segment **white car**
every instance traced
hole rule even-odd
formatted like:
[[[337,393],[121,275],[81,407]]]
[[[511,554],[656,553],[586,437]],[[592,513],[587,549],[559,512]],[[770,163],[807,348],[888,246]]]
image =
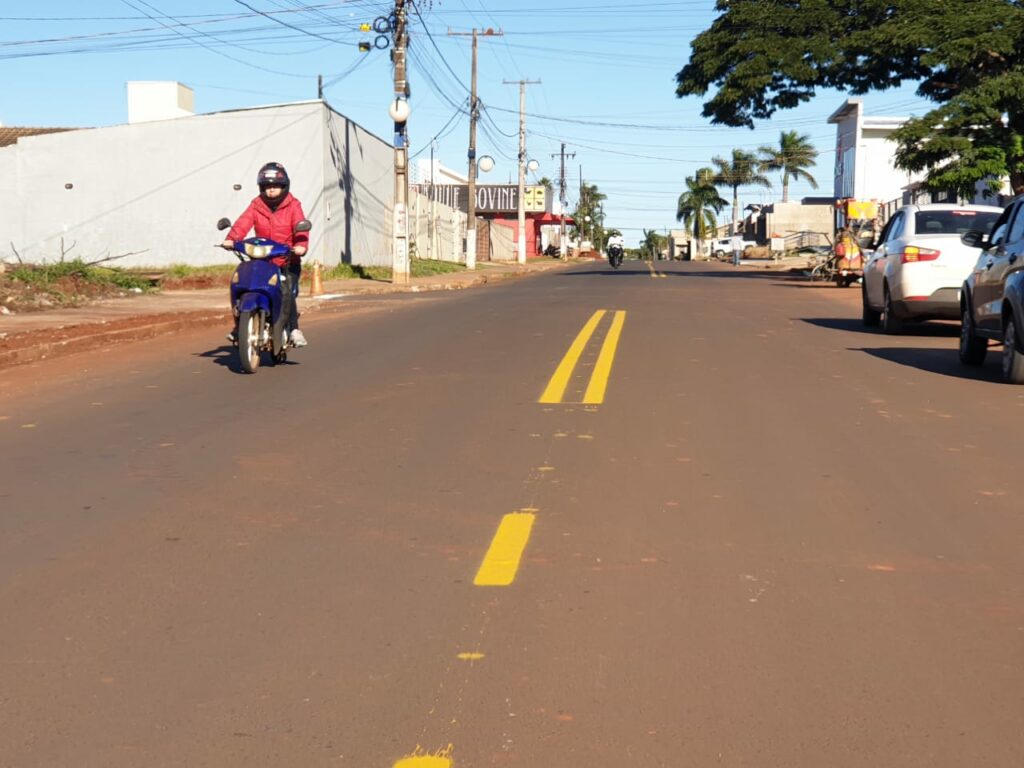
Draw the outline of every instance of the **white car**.
[[[970,230],[987,231],[1004,210],[1000,207],[980,205],[928,204],[903,206],[888,221],[865,264],[862,288],[863,321],[866,326],[881,326],[886,333],[898,333],[906,320],[955,319],[960,317],[959,293],[961,286],[974,267],[980,251],[961,242],[961,235]]]

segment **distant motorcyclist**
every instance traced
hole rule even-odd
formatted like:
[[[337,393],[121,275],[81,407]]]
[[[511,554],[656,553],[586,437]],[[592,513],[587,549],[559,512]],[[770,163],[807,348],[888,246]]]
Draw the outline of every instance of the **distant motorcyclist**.
[[[622,235],[613,235],[609,237],[607,245],[607,253],[610,264],[616,268],[621,265],[624,255],[624,241]]]
[[[232,248],[235,241],[244,238],[252,228],[256,236],[273,240],[291,247],[293,255],[272,260],[281,270],[288,289],[282,292],[289,339],[294,347],[307,346],[307,341],[298,326],[298,313],[296,303],[301,272],[301,257],[306,254],[308,246],[308,232],[294,232],[296,224],[305,218],[300,201],[289,192],[290,182],[286,169],[280,163],[270,162],[261,167],[257,176],[259,194],[235,222],[222,245],[226,248]],[[237,341],[234,329],[227,336],[233,343]]]

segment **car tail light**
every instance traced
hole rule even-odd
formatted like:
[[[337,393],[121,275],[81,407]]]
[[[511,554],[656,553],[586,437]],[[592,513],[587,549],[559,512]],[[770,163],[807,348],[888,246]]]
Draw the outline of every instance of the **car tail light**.
[[[932,249],[922,248],[915,246],[907,246],[901,255],[901,263],[909,263],[936,260],[941,255],[940,251]]]

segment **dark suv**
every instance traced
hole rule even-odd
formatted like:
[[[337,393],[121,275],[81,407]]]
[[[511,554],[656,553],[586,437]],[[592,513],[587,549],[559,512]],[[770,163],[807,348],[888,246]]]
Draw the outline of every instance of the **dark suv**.
[[[961,325],[959,356],[963,364],[980,365],[985,360],[989,340],[1003,344],[1002,367],[1004,381],[1024,385],[1024,197],[1013,200],[994,223],[990,234],[974,230],[964,233],[961,239],[966,245],[983,249],[978,260],[962,288],[960,297]]]

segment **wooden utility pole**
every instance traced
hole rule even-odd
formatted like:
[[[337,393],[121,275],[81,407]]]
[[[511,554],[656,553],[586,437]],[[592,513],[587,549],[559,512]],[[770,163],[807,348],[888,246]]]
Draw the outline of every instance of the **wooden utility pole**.
[[[477,91],[478,35],[489,36],[504,36],[502,30],[496,32],[492,29],[480,30],[474,29],[469,33],[457,33],[449,30],[448,36],[472,36],[470,111],[470,129],[468,155],[468,197],[466,259],[466,268],[471,270],[476,268],[476,183],[477,169],[476,146],[476,123],[479,117]]]
[[[519,166],[518,187],[518,203],[517,207],[518,221],[517,253],[519,264],[526,264],[525,208],[525,181],[527,157],[526,152],[525,108],[526,104],[526,86],[532,84],[540,84],[541,80],[525,80],[513,81],[503,80],[503,84],[513,84],[517,81],[520,87],[520,100],[519,151],[518,162]]]
[[[409,91],[406,75],[406,50],[407,38],[406,15],[406,0],[395,0],[392,59],[394,64],[394,101],[389,112],[394,122],[394,198],[392,232],[392,282],[396,284],[408,284],[410,280],[408,210],[408,151],[407,128],[408,108],[407,99]]]
[[[560,253],[560,257],[563,261],[567,259],[567,252],[565,240],[565,208],[567,204],[566,187],[566,175],[565,162],[567,155],[566,150],[566,145],[563,141],[561,145],[561,150],[559,154],[552,154],[552,157],[561,157],[560,168],[560,241],[559,245]],[[568,153],[568,157],[575,157],[575,153]]]

